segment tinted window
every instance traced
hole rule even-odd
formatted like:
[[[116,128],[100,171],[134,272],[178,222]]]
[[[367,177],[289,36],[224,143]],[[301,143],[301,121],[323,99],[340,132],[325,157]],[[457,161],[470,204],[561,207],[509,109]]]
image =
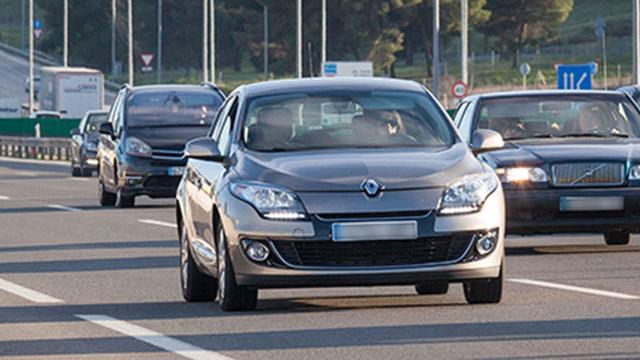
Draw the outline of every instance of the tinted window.
[[[198,90],[163,90],[161,91],[148,91],[133,93],[127,100],[127,127],[134,127],[190,126],[210,126],[215,115],[223,100],[218,94],[212,91]]]
[[[313,92],[261,97],[250,100],[247,107],[243,129],[243,139],[248,148],[258,151],[291,151],[296,150],[342,148],[435,147],[450,146],[454,140],[453,133],[448,120],[426,94],[396,91],[373,91],[365,92],[343,91],[332,91],[331,93]]]
[[[85,133],[94,134],[98,133],[99,127],[99,125],[107,120],[107,115],[105,114],[93,114],[88,117],[86,124],[84,129]]]
[[[534,96],[487,99],[482,101],[479,114],[478,127],[499,132],[507,140],[552,137],[594,136],[603,137],[613,136],[628,137],[639,137],[640,114],[626,97],[620,96],[595,94],[591,95],[573,95]]]

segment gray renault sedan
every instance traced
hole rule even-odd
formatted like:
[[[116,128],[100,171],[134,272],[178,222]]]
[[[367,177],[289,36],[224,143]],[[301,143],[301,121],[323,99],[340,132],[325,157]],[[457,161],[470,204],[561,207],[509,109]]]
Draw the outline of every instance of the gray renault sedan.
[[[239,87],[224,103],[208,136],[191,141],[185,148],[188,163],[177,191],[177,218],[181,248],[181,280],[183,296],[188,302],[217,300],[224,311],[256,309],[259,288],[394,285],[414,285],[418,294],[445,294],[451,282],[462,282],[466,300],[470,303],[498,303],[502,295],[505,221],[503,194],[500,181],[492,170],[475,158],[439,104],[423,86],[414,82],[386,79],[365,79],[345,78],[276,81]],[[499,135],[488,129],[477,133],[474,140],[478,148],[486,150],[502,146]]]

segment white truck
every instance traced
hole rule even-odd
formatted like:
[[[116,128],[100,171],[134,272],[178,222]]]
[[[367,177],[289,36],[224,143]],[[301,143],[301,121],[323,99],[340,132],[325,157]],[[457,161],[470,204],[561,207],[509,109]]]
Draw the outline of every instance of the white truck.
[[[82,118],[86,112],[91,110],[102,109],[104,104],[104,75],[98,70],[86,68],[70,67],[41,67],[40,72],[39,111],[55,111],[63,114],[65,118]]]

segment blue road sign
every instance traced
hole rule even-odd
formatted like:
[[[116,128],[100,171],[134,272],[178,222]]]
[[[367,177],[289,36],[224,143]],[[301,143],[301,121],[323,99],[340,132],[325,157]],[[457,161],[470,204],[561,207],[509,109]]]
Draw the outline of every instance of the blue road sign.
[[[335,63],[325,63],[324,66],[324,76],[331,77],[336,76],[337,74],[337,64]]]
[[[589,64],[575,64],[571,65],[557,65],[557,88],[565,90],[592,90],[592,81],[593,65]]]
[[[37,19],[35,19],[34,22],[34,30],[41,30],[42,28],[42,24],[41,20]]]

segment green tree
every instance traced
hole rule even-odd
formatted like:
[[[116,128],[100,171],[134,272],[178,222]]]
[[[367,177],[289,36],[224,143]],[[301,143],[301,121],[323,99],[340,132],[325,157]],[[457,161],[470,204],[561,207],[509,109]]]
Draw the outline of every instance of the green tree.
[[[519,62],[518,55],[526,45],[536,44],[553,40],[558,36],[557,29],[567,18],[573,8],[573,0],[487,0],[486,9],[492,12],[488,22],[480,29],[486,34],[497,38],[503,52],[509,52],[512,56],[512,67],[516,67]]]

